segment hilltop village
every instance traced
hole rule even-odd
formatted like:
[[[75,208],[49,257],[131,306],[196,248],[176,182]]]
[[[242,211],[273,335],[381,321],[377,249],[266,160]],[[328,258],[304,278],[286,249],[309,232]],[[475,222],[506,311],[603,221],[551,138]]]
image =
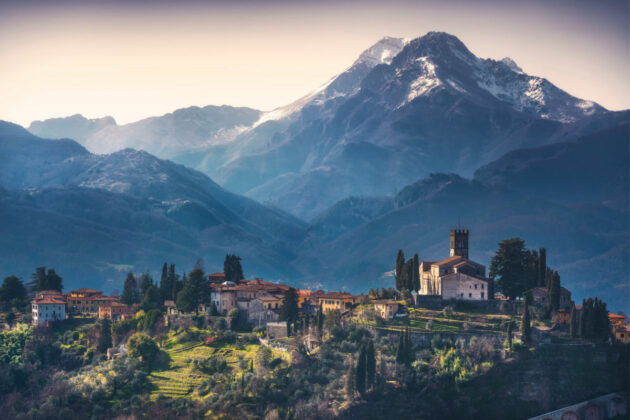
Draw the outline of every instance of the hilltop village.
[[[0,398],[1,408],[13,418],[55,418],[55,401],[73,399],[79,412],[101,419],[153,410],[158,418],[228,418],[380,418],[389,410],[388,400],[434,388],[435,406],[419,401],[397,412],[456,413],[468,409],[471,418],[502,418],[509,409],[513,418],[542,418],[555,409],[555,415],[594,413],[604,419],[627,414],[627,368],[630,331],[625,314],[611,314],[597,297],[575,304],[570,291],[560,285],[560,274],[546,265],[546,249],[528,250],[518,237],[501,241],[487,273],[484,265],[469,259],[469,230],[450,230],[450,246],[441,261],[425,261],[416,256],[406,260],[401,249],[395,261],[395,286],[355,295],[346,292],[302,289],[257,278],[245,279],[239,256],[226,255],[223,272],[205,274],[201,263],[180,278],[173,265],[164,264],[159,282],[147,274],[127,274],[122,294],[109,294],[86,287],[63,293],[62,278],[52,269],[38,268],[28,284],[13,276],[6,277],[0,290],[3,330],[0,345],[0,361],[7,367],[3,388],[6,395],[20,395],[33,416],[19,416],[25,409],[12,398]],[[517,372],[534,371],[540,380],[579,365],[579,374],[572,373],[571,385],[551,398]],[[27,392],[19,378],[25,371],[37,378],[42,397]],[[65,375],[73,386],[58,390],[49,372]],[[503,388],[492,390],[493,399],[483,392],[500,377],[510,381]],[[455,398],[463,393],[477,401],[475,409]],[[89,408],[90,399],[102,412]],[[581,374],[595,370],[597,375]]]

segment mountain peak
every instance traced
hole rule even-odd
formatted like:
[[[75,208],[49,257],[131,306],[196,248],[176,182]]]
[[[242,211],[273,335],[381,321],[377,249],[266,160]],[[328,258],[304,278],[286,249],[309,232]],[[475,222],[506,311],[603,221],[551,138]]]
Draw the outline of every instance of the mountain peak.
[[[517,65],[515,61],[508,57],[506,57],[501,60],[500,61],[513,71],[517,73],[524,73],[521,67]]]
[[[364,51],[355,62],[354,66],[360,63],[364,63],[371,67],[373,67],[379,64],[390,64],[392,60],[402,49],[405,43],[404,39],[386,36],[381,39],[369,48]]]

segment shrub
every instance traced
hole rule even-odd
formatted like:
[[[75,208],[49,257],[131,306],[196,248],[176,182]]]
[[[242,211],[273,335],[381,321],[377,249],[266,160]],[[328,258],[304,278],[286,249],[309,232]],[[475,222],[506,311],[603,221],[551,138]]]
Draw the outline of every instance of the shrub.
[[[448,305],[449,306],[445,306],[442,311],[443,316],[447,318],[452,316],[454,311],[452,306]]]

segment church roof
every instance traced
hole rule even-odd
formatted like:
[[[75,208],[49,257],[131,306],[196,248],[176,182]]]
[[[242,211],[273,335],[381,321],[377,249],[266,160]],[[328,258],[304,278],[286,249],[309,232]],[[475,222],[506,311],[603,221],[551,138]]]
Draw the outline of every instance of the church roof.
[[[465,260],[465,258],[464,257],[455,255],[440,261],[434,263],[433,265],[441,266],[454,264],[457,262]]]

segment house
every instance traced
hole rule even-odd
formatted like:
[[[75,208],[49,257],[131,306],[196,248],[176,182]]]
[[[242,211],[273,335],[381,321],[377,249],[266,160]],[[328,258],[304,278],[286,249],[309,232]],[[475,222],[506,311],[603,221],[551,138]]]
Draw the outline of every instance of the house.
[[[250,302],[249,307],[247,314],[248,322],[255,326],[262,327],[266,326],[268,322],[277,322],[279,319],[279,310],[270,309],[266,307],[264,302],[263,302],[262,298],[255,298]]]
[[[546,307],[548,295],[548,291],[546,287],[536,287],[524,292],[529,293],[532,299],[532,303],[539,306]],[[568,309],[572,307],[571,292],[567,289],[561,286],[560,293],[559,307],[562,308]]]
[[[321,308],[323,312],[334,310],[339,310],[343,313],[351,309],[351,308],[356,302],[357,296],[348,293],[342,292],[328,292],[318,297],[318,303]]]
[[[220,314],[226,314],[232,309],[237,307],[236,294],[235,286],[231,286],[219,284],[210,284],[211,292],[210,300],[214,303],[217,310]]]
[[[32,307],[32,322],[34,326],[43,325],[49,322],[53,322],[66,319],[66,302],[62,297],[54,296],[46,296],[44,297],[36,297],[31,301]]]
[[[612,331],[616,339],[620,342],[626,344],[630,343],[630,326],[625,324],[626,317],[625,315],[609,313],[608,315]]]
[[[485,266],[468,259],[468,242],[469,230],[450,230],[450,257],[439,261],[422,261],[419,268],[420,286],[419,295],[439,296],[443,299],[476,300],[487,300],[493,297],[492,283],[485,275]]]
[[[401,305],[397,302],[392,300],[378,300],[373,303],[375,312],[382,318],[386,320],[391,320],[398,311]]]
[[[72,312],[78,312],[84,314],[97,316],[99,312],[99,306],[106,303],[118,302],[121,298],[117,297],[103,296],[104,292],[88,288],[83,288],[72,291],[65,296],[66,303],[69,311]]]
[[[100,305],[98,315],[99,319],[120,320],[129,319],[134,317],[136,312],[134,307],[129,305],[124,304],[119,302],[108,302]]]
[[[164,302],[164,306],[166,310],[168,315],[170,316],[179,314],[179,311],[178,311],[174,301],[172,300],[165,300]]]
[[[571,318],[571,311],[566,308],[559,308],[558,310],[553,313],[552,318],[553,323],[558,324],[570,324]]]
[[[225,280],[225,274],[221,272],[220,273],[216,272],[218,273],[213,273],[208,275],[208,280],[209,278],[210,283],[223,283]]]
[[[298,308],[302,309],[302,306],[306,303],[310,303],[311,299],[312,291],[307,289],[301,289],[297,291],[298,301]]]

